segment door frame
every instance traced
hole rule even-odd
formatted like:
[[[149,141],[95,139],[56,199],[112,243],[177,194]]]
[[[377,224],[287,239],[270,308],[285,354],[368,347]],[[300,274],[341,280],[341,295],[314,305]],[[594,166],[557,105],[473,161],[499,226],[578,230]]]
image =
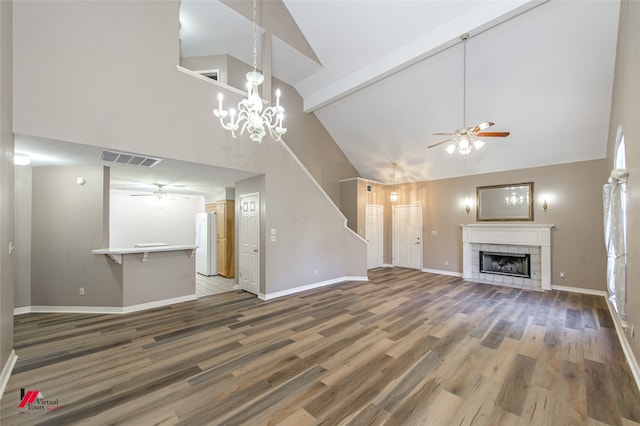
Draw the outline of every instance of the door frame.
[[[419,208],[420,212],[419,216],[419,223],[420,227],[419,236],[419,265],[414,269],[422,270],[423,262],[424,248],[423,227],[424,227],[422,215],[423,213],[423,208],[422,204],[408,204],[404,205],[392,205],[392,230],[391,234],[392,252],[392,263],[395,268],[396,264],[396,251],[397,247],[396,238],[396,208],[401,207],[410,207]]]
[[[381,214],[381,219],[380,224],[381,230],[380,237],[381,255],[380,266],[369,266],[369,245],[367,251],[367,269],[371,269],[384,266],[384,205],[380,204],[371,204],[367,203],[365,206],[365,228],[364,237],[369,244],[368,233],[368,226],[369,209],[374,208],[379,209]]]
[[[247,291],[243,286],[243,278],[242,273],[244,265],[244,259],[242,255],[242,249],[243,233],[247,231],[244,226],[242,218],[243,211],[243,198],[252,197],[257,197],[256,214],[258,223],[256,240],[258,241],[258,249],[257,264],[256,277],[257,286],[255,294],[259,296],[262,293],[260,289],[262,281],[262,267],[263,251],[262,230],[261,232],[262,225],[261,221],[262,217],[261,213],[260,192],[253,192],[251,193],[240,194],[237,198],[239,207],[238,213],[239,217],[238,224],[238,275],[238,285],[240,289]]]

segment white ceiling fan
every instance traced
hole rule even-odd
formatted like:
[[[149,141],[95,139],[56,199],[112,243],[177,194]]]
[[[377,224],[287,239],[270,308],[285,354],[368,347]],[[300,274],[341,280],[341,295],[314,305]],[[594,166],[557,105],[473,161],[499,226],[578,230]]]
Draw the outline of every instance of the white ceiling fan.
[[[460,38],[463,42],[463,119],[464,127],[450,133],[437,132],[433,134],[451,136],[447,139],[428,146],[430,148],[449,142],[451,143],[447,148],[447,152],[451,154],[456,151],[464,155],[468,154],[474,149],[480,149],[486,143],[478,138],[491,137],[505,137],[509,135],[509,132],[490,132],[482,131],[494,125],[495,123],[488,121],[483,122],[471,127],[466,127],[466,44],[469,34],[465,33]]]
[[[157,186],[155,187],[159,188],[151,193],[137,194],[130,194],[130,196],[135,197],[155,197],[158,199],[169,199],[169,197],[174,198],[187,198],[187,197],[180,195],[173,194],[163,191],[163,188],[167,186],[177,186],[175,185],[169,185],[165,184],[153,183],[152,185]]]

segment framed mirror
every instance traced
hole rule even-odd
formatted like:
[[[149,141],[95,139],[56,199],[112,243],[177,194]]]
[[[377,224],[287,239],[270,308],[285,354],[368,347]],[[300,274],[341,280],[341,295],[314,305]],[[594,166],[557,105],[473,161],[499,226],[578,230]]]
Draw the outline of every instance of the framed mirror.
[[[477,187],[477,221],[533,221],[533,182],[524,183]]]

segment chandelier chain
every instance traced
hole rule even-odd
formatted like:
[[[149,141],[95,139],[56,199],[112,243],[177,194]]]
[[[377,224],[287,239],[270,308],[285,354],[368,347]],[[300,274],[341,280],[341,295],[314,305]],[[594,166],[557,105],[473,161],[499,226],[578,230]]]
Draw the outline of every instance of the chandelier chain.
[[[256,13],[257,7],[257,0],[253,0],[253,13],[252,17],[253,35],[253,67],[254,73],[257,69],[257,11]]]

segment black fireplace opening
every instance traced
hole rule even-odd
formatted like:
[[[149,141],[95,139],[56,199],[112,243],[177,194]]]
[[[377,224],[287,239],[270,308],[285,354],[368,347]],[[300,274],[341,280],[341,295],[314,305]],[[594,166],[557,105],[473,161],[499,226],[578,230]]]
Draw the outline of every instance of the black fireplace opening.
[[[480,268],[480,272],[501,275],[513,276],[517,277],[530,278],[530,254],[505,253],[481,251],[479,252]]]

